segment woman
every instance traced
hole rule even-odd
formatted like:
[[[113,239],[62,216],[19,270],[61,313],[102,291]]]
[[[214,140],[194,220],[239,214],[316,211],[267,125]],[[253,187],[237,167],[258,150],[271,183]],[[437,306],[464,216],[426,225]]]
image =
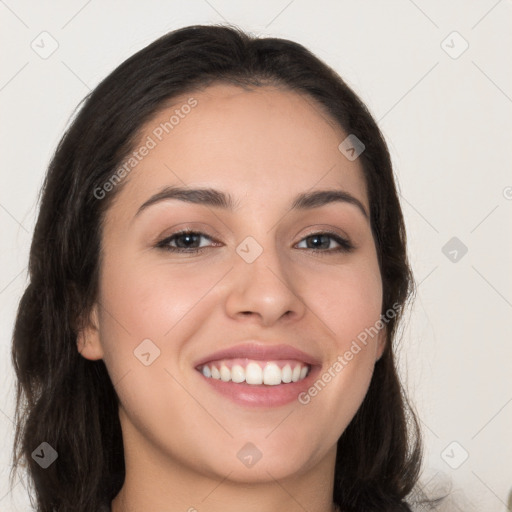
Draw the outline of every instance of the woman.
[[[420,430],[400,385],[395,366],[393,343],[401,312],[414,287],[407,259],[404,225],[386,143],[365,106],[336,73],[300,45],[278,38],[254,38],[230,26],[190,26],[165,35],[124,62],[89,95],[58,147],[48,170],[30,254],[30,283],[20,302],[13,340],[13,361],[19,382],[14,467],[26,459],[39,511],[142,511],[209,510],[408,511],[421,466]]]

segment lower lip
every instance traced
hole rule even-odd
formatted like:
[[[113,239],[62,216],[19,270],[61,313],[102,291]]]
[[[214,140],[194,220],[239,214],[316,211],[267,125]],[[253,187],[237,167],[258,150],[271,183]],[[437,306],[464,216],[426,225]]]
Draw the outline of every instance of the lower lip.
[[[311,367],[309,374],[301,381],[284,384],[274,385],[252,385],[244,383],[235,383],[231,381],[226,382],[210,377],[205,377],[199,372],[200,377],[216,391],[240,405],[254,407],[262,407],[266,408],[282,406],[298,400],[299,394],[306,391],[311,385],[320,371],[320,366]]]

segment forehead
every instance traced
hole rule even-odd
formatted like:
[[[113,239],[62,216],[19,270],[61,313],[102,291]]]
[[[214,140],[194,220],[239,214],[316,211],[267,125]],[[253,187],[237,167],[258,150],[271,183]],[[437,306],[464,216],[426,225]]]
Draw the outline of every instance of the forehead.
[[[141,129],[139,140],[134,149],[139,153],[137,162],[129,174],[119,200],[134,207],[165,186],[197,186],[217,188],[245,201],[264,202],[268,205],[286,203],[290,197],[307,190],[338,188],[353,194],[368,208],[364,178],[359,160],[349,161],[337,148],[347,135],[311,97],[284,89],[267,86],[247,90],[233,85],[216,84],[174,99],[171,105],[160,111]],[[138,152],[143,146],[149,149]]]

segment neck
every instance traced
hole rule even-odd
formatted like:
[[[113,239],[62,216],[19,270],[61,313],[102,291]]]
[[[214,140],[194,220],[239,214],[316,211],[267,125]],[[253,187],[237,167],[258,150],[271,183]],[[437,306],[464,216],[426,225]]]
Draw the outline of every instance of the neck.
[[[265,473],[269,476],[262,481],[252,482],[230,479],[230,473],[224,475],[207,474],[184,464],[162,459],[162,455],[146,451],[133,453],[125,449],[126,476],[122,489],[112,502],[112,512],[144,512],[148,510],[155,512],[198,512],[204,510],[211,512],[226,512],[244,510],[244,512],[281,512],[285,510],[289,512],[338,512],[332,503],[336,447],[316,466],[302,473],[278,479],[272,478],[270,470]]]

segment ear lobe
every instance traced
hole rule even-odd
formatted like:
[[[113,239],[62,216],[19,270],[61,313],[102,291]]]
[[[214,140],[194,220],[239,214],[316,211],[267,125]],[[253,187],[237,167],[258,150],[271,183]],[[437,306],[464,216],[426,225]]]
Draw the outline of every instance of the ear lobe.
[[[381,358],[384,351],[386,347],[387,341],[387,326],[384,326],[379,332],[376,344],[376,357],[375,362],[376,362]]]
[[[77,335],[77,348],[79,353],[85,358],[91,360],[98,360],[103,358],[103,351],[100,340],[99,327],[99,322],[98,305],[95,303],[86,322],[79,329]]]

